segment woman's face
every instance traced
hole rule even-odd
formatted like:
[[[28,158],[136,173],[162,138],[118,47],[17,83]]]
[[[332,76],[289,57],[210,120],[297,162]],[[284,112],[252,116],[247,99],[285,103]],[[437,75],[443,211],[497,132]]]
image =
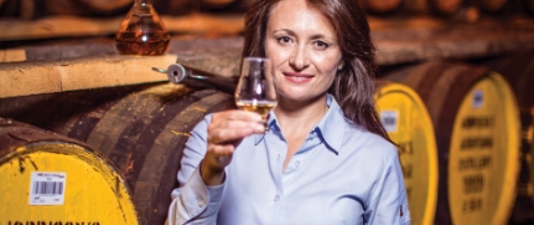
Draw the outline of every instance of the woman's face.
[[[265,48],[266,56],[271,59],[275,68],[275,81],[281,100],[304,101],[324,96],[331,85],[341,62],[342,55],[334,29],[327,18],[314,8],[307,6],[306,0],[282,0],[271,7],[265,41]]]

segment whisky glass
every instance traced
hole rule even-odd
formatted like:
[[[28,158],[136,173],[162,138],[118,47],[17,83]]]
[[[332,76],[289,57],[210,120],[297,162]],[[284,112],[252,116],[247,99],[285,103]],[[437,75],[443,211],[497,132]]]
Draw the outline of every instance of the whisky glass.
[[[277,106],[277,95],[273,80],[273,70],[271,61],[267,58],[259,57],[245,57],[242,62],[238,84],[235,93],[235,101],[237,106],[242,110],[255,112],[261,115],[263,122],[265,123],[266,131],[268,131],[268,126],[267,121],[269,112]]]

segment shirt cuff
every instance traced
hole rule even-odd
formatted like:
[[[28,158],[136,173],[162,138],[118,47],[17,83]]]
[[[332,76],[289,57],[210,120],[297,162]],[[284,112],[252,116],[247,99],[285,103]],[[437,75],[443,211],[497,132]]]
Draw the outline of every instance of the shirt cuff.
[[[204,214],[200,217],[206,217],[215,215],[218,211],[222,197],[225,181],[224,179],[222,185],[212,186],[207,186],[204,182],[200,174],[199,166],[192,174],[190,178],[186,183],[181,189],[180,194],[183,204],[186,205],[188,215],[192,218],[199,216],[197,215]]]

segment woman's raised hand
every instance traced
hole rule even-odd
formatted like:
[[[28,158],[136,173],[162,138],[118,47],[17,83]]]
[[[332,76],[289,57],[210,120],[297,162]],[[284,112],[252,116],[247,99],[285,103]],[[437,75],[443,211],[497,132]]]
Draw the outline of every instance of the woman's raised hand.
[[[265,132],[265,127],[259,114],[252,112],[248,112],[240,110],[230,110],[214,114],[208,127],[207,148],[207,152],[200,166],[201,176],[206,184],[211,186],[221,184],[224,178],[224,169],[231,161],[233,153],[243,138],[253,134],[261,134]]]

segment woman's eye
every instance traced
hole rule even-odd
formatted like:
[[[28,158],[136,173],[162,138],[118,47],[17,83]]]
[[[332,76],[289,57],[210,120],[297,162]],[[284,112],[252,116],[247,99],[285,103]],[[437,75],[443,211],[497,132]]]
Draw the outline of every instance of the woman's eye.
[[[278,37],[277,40],[279,43],[284,44],[291,42],[291,39],[290,38],[286,36],[281,36],[283,37]]]
[[[316,41],[315,44],[319,49],[325,49],[329,47],[329,44],[325,42],[321,41]]]

